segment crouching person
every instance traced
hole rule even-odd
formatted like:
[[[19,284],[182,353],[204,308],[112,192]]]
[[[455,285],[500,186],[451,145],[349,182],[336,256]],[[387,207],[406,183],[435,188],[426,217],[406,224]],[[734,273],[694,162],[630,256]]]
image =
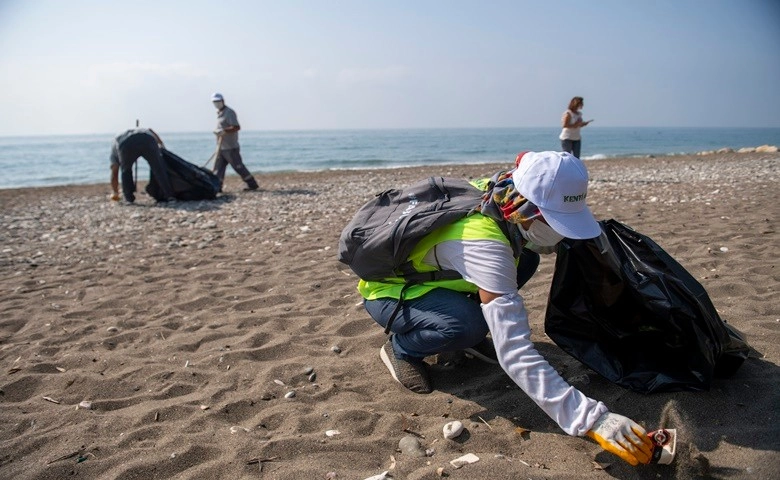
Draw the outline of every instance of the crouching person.
[[[531,341],[528,314],[518,290],[536,270],[538,259],[532,251],[549,251],[564,238],[587,239],[597,237],[602,231],[586,204],[588,176],[584,163],[569,153],[528,152],[523,155],[516,169],[496,174],[487,185],[487,190],[475,213],[431,232],[416,245],[409,257],[413,265],[423,269],[455,270],[463,277],[459,280],[444,280],[412,285],[406,288],[402,307],[389,326],[390,337],[380,350],[380,357],[394,379],[414,393],[430,393],[433,388],[424,358],[435,354],[464,350],[483,360],[497,362],[518,386],[569,435],[590,436],[604,448],[633,465],[650,462],[652,445],[643,428],[628,418],[611,412],[602,402],[590,398],[568,384],[537,351]],[[369,315],[382,327],[387,327],[400,298],[403,281],[360,281],[358,287]],[[524,247],[518,260],[499,222],[519,230]],[[489,331],[492,342],[486,337]]]

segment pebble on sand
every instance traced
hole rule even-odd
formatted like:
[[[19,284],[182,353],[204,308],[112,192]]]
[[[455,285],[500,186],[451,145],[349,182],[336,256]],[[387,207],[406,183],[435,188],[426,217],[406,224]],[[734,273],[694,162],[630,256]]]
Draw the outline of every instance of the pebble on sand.
[[[457,458],[449,462],[451,465],[456,468],[456,469],[468,464],[474,463],[480,460],[476,455],[470,453],[463,456]]]
[[[381,473],[364,479],[365,480],[384,480],[392,477],[388,477],[389,473],[389,471],[385,471]]]
[[[408,435],[400,439],[398,446],[398,449],[404,454],[415,457],[425,457],[426,453],[420,444],[419,440],[414,436]]]
[[[462,434],[464,427],[461,421],[457,421],[452,421],[444,425],[443,430],[443,434],[444,438],[448,439],[452,439],[456,438]]]

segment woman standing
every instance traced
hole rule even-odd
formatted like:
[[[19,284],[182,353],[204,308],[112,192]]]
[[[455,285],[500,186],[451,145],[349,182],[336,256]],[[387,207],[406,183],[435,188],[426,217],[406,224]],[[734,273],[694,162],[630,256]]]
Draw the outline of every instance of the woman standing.
[[[582,97],[573,97],[570,102],[567,111],[563,113],[562,122],[562,130],[559,137],[563,151],[573,154],[575,157],[580,158],[581,146],[581,138],[580,129],[594,120],[583,121],[581,112],[584,102]]]

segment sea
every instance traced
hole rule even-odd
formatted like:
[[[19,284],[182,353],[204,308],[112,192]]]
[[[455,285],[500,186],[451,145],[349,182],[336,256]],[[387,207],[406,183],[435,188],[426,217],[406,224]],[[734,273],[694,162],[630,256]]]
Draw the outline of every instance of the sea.
[[[506,162],[510,166],[519,151],[560,150],[559,127],[535,128],[413,129],[277,131],[240,131],[241,154],[249,170],[258,175],[270,172],[294,171],[299,172],[348,169],[379,169],[397,167]],[[104,183],[109,181],[109,154],[114,134],[42,136],[0,136],[0,189]],[[646,157],[650,162],[654,156],[692,153],[727,148],[755,147],[766,144],[780,146],[780,128],[716,128],[592,127],[583,131],[582,158],[587,161],[629,156]],[[167,149],[196,165],[204,166],[214,154],[215,138],[211,132],[169,133],[158,131]],[[138,164],[138,178],[148,178],[148,164],[142,160]]]

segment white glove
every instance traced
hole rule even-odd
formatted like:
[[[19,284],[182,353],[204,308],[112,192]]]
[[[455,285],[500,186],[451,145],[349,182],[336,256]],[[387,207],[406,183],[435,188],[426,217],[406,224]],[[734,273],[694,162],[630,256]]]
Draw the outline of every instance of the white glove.
[[[212,132],[218,137],[221,136],[224,134],[224,130],[222,129],[217,129]]]
[[[649,463],[652,457],[653,445],[644,428],[628,418],[611,412],[605,412],[592,426],[587,435],[596,441],[605,450],[615,454],[633,466]]]

